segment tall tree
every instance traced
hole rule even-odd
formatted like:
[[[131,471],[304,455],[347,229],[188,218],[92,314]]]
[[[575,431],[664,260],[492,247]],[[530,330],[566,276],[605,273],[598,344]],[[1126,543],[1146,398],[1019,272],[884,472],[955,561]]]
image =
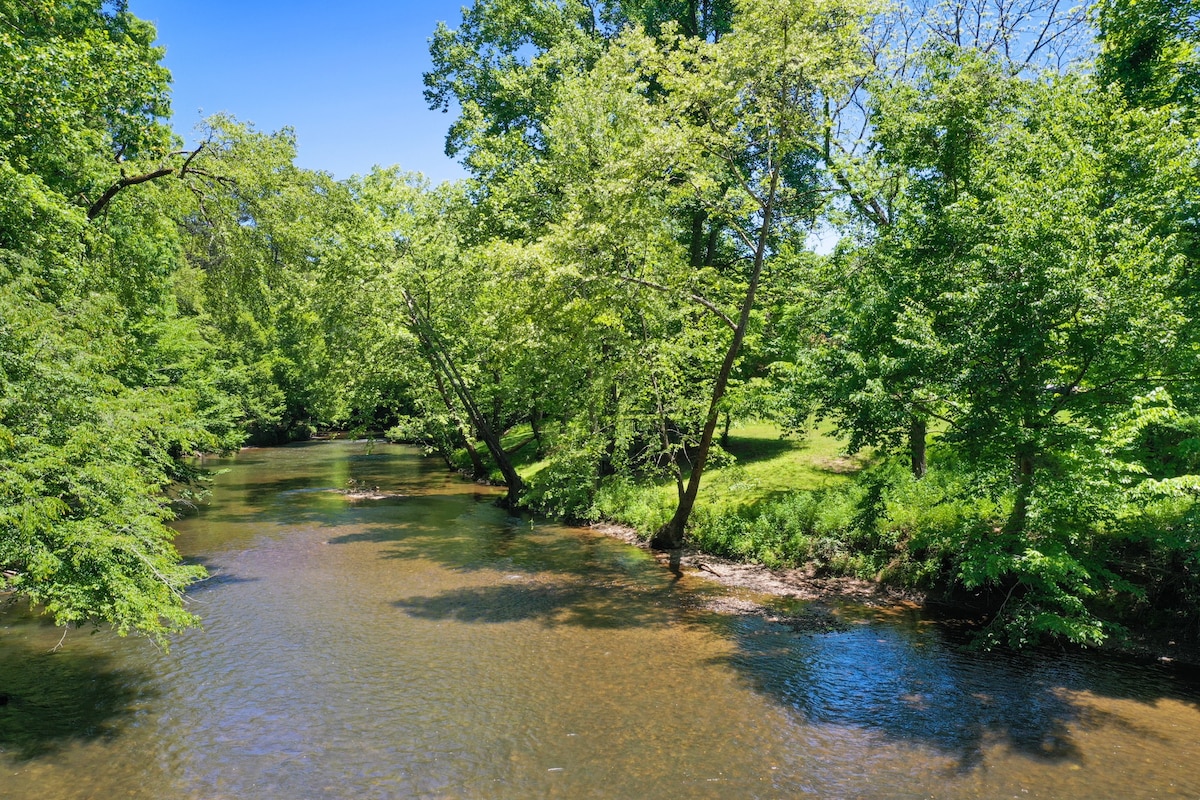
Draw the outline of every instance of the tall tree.
[[[919,255],[899,268],[910,279],[876,284],[899,292],[905,305],[894,334],[905,351],[935,369],[937,414],[947,427],[942,438],[974,468],[982,486],[1007,509],[1002,519],[964,541],[960,577],[968,586],[999,585],[1011,592],[1004,619],[1015,640],[1030,640],[1048,631],[1084,642],[1101,639],[1104,631],[1083,600],[1105,588],[1111,575],[1092,556],[1094,539],[1113,521],[1120,485],[1106,458],[1102,435],[1116,416],[1173,375],[1187,319],[1177,291],[1186,264],[1174,220],[1179,207],[1187,205],[1188,141],[1166,111],[1126,110],[1114,95],[1074,76],[1028,84],[1006,98],[974,150],[971,181],[935,205],[922,204],[920,181],[908,184],[913,201],[878,245],[881,264],[891,264],[895,252]],[[937,163],[927,163],[921,172],[935,172]]]
[[[1200,96],[1200,3],[1195,0],[1107,0],[1097,4],[1096,13],[1101,49],[1097,62],[1097,78],[1101,83],[1118,85],[1126,99],[1133,104],[1156,106],[1176,104],[1194,109]]]
[[[941,46],[922,52],[914,78],[903,80],[881,74],[869,82],[874,148],[872,159],[877,174],[886,175],[894,193],[887,203],[887,224],[871,229],[864,248],[846,247],[831,261],[823,337],[817,349],[818,374],[809,376],[809,390],[821,400],[821,413],[833,415],[853,451],[865,446],[907,449],[913,474],[920,478],[926,471],[925,447],[928,421],[944,414],[947,391],[942,368],[944,353],[922,347],[925,309],[955,281],[955,273],[945,266],[967,247],[959,229],[947,224],[944,212],[972,192],[987,153],[1008,124],[1027,85],[1012,75],[1007,60],[973,49]]]
[[[732,332],[711,380],[686,486],[681,484],[677,513],[652,539],[655,547],[678,548],[695,502],[724,398],[746,336],[764,268],[785,213],[796,208],[813,186],[787,184],[788,168],[819,145],[823,134],[821,114],[826,96],[845,91],[847,83],[861,67],[861,25],[867,8],[838,2],[814,4],[745,2],[735,5],[734,30],[713,43],[679,34],[654,39],[635,29],[622,36],[599,63],[592,79],[642,104],[642,111],[625,117],[651,127],[653,133],[644,140],[649,148],[625,161],[635,185],[637,173],[656,175],[666,185],[690,194],[732,230],[747,266],[732,297],[736,312],[726,315]]]
[[[226,449],[237,442],[236,406],[221,385],[221,359],[200,323],[180,313],[173,279],[181,260],[173,192],[189,155],[178,151],[166,124],[168,74],[160,64],[152,27],[128,13],[123,2],[0,2],[0,356],[0,587],[37,604],[60,624],[105,621],[122,634],[136,630],[158,638],[196,620],[185,608],[182,591],[204,571],[181,563],[172,543],[167,488],[191,472],[178,457],[190,451]]]

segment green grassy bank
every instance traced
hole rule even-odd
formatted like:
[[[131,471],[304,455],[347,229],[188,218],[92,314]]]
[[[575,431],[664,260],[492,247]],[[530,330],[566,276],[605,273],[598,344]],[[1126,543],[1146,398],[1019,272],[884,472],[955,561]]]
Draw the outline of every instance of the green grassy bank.
[[[911,585],[930,582],[936,564],[916,569],[906,560],[908,536],[894,526],[879,531],[878,518],[885,514],[871,494],[877,480],[863,479],[864,471],[879,470],[867,456],[846,456],[843,444],[826,426],[785,438],[777,426],[759,423],[742,426],[731,431],[727,446],[705,474],[699,499],[688,528],[688,543],[702,551],[774,567],[813,564],[818,570],[875,579],[889,579]],[[513,449],[518,468],[530,487],[528,505],[534,510],[584,523],[607,522],[628,526],[646,539],[670,518],[678,498],[674,481],[615,476],[572,484],[559,465],[538,458],[529,430],[515,429],[505,438],[505,446]],[[896,513],[906,524],[920,524],[911,514]],[[889,484],[898,477],[888,472]]]
[[[1061,521],[1043,510],[1043,519],[1059,522],[1015,534],[1004,525],[1013,508],[1013,493],[990,483],[932,437],[927,476],[915,480],[902,458],[845,456],[843,444],[825,427],[785,438],[774,425],[755,424],[733,429],[727,446],[709,466],[688,529],[687,544],[704,552],[771,567],[809,566],[819,575],[847,575],[981,602],[994,616],[989,642],[1019,647],[1052,638],[1090,645],[1128,642],[1132,633],[1170,632],[1170,640],[1200,641],[1200,517],[1189,495],[1135,503],[1115,502],[1107,516],[1089,515],[1069,497],[1063,498]],[[544,458],[528,426],[508,431],[503,441],[528,487],[523,501],[530,510],[577,523],[620,523],[647,538],[670,518],[677,502],[674,482],[659,475],[596,477],[595,461],[547,440]]]

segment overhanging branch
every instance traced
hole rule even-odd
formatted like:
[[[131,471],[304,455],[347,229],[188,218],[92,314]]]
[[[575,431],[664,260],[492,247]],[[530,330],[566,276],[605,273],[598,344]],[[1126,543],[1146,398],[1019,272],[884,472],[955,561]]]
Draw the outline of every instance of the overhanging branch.
[[[685,293],[688,298],[707,309],[719,318],[732,330],[736,330],[737,326],[733,319],[712,302],[700,295],[693,293]],[[676,293],[670,287],[643,279],[625,275],[620,275],[618,279],[666,293]]]
[[[162,167],[152,171],[132,176],[125,176],[123,169],[121,178],[113,184],[93,203],[89,207],[87,213],[88,220],[92,220],[99,216],[116,195],[125,188],[175,174],[177,170],[173,167]],[[207,174],[196,168],[192,167],[192,163],[209,142],[207,140],[188,153],[187,157],[178,171],[178,176],[182,179],[189,171],[201,174]],[[171,155],[183,155],[182,151]]]
[[[93,219],[99,215],[113,198],[124,188],[157,179],[175,173],[174,168],[165,167],[154,171],[130,177],[123,177],[107,189],[96,202],[89,207],[87,214],[89,220]]]

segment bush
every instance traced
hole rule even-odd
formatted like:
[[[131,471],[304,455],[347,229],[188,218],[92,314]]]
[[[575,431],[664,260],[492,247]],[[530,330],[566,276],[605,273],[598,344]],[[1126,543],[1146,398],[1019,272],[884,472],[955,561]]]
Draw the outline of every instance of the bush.
[[[551,456],[548,464],[530,477],[527,482],[527,491],[522,500],[522,504],[531,509],[570,521],[592,521],[591,510],[596,493],[596,476],[598,460],[589,453],[563,451]]]
[[[596,492],[585,518],[591,521],[606,520],[632,527],[643,537],[647,537],[670,520],[676,505],[675,493],[653,484],[638,482],[623,476],[614,476],[604,480]]]

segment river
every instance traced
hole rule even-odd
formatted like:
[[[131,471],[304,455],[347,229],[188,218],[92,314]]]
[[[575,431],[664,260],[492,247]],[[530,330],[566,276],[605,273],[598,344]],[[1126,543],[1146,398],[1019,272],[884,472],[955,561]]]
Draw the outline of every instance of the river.
[[[711,612],[711,598],[732,592],[690,574],[677,581],[644,552],[591,531],[515,518],[492,504],[495,492],[452,477],[410,448],[335,441],[249,451],[207,464],[221,470],[208,501],[178,522],[180,550],[214,574],[189,596],[205,627],[178,636],[168,654],[142,639],[74,629],[55,653],[62,632],[17,607],[0,616],[0,689],[13,699],[0,709],[0,797],[16,800],[403,798],[1200,798],[1200,684],[1173,669],[1064,654],[1002,655],[965,651],[950,632],[915,609],[874,610],[843,604],[835,631],[799,633],[757,616]],[[339,491],[353,481],[390,496],[355,501]]]

